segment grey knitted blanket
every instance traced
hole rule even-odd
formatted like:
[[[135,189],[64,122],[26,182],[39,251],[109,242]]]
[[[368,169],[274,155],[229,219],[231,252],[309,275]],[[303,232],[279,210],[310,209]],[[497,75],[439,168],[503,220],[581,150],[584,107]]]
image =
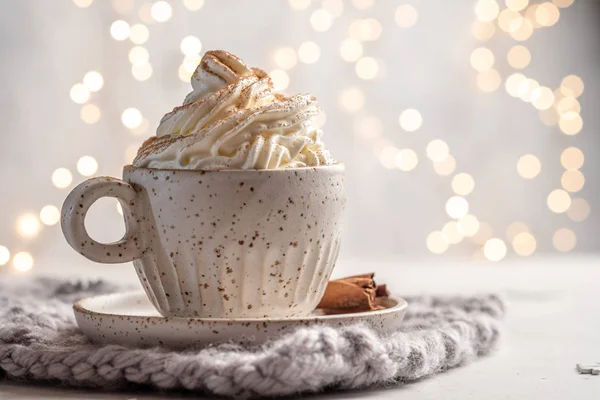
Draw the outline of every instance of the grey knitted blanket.
[[[320,327],[303,328],[262,346],[250,348],[232,344],[177,352],[164,348],[133,349],[114,345],[104,346],[91,343],[77,329],[71,307],[74,300],[91,295],[116,291],[120,288],[104,281],[86,282],[68,282],[51,279],[36,279],[22,287],[11,281],[0,282],[0,374],[26,381],[58,382],[66,385],[114,390],[140,385],[161,390],[184,390],[240,398],[264,396],[277,396],[336,389],[352,389],[393,382],[398,384],[419,379],[466,363],[489,352],[497,344],[500,332],[499,322],[504,314],[504,303],[495,295],[450,298],[434,297],[408,297],[409,305],[402,331],[382,339],[365,326],[357,325],[340,328]]]

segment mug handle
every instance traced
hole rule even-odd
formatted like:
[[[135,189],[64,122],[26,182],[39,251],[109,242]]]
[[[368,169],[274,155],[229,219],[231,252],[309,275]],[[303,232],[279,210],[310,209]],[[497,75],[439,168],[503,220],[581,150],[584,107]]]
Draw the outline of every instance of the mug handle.
[[[61,226],[65,237],[71,247],[90,260],[101,263],[122,263],[141,258],[145,251],[140,235],[139,224],[135,211],[136,191],[129,183],[110,177],[97,177],[88,180],[77,186],[67,197],[62,208]],[[114,243],[104,244],[93,240],[88,234],[84,224],[86,215],[89,209],[101,197],[113,197],[120,200],[125,218],[126,232],[122,239]]]

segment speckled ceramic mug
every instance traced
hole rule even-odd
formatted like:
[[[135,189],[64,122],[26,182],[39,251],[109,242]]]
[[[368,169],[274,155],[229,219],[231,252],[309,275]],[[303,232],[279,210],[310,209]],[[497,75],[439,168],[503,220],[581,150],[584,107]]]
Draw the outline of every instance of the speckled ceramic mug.
[[[321,167],[274,170],[239,170],[217,171],[165,170],[124,167],[123,180],[107,177],[93,178],[77,186],[66,199],[62,211],[62,226],[65,237],[71,246],[87,258],[100,263],[116,263],[132,261],[142,284],[152,303],[163,316],[192,317],[295,317],[308,315],[321,299],[338,255],[342,228],[342,214],[345,207],[344,184],[344,165],[339,164]],[[127,232],[121,241],[104,245],[91,239],[85,228],[84,221],[89,207],[101,197],[116,197],[123,206]]]

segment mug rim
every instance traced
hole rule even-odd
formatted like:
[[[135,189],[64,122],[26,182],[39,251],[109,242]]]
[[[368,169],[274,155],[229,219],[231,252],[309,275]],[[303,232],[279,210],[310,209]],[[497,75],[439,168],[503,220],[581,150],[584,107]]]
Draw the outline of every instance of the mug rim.
[[[316,172],[321,171],[345,171],[345,164],[341,162],[338,162],[334,164],[309,167],[290,168],[268,169],[227,169],[213,170],[191,169],[162,169],[156,168],[136,167],[130,164],[124,166],[123,171],[135,171],[166,172],[189,173],[199,174],[216,173],[288,173],[292,171],[303,171],[312,170]]]

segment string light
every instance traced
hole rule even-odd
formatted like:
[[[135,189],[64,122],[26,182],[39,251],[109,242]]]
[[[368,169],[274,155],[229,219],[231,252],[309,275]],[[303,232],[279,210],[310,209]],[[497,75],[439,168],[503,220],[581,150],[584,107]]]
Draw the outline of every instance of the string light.
[[[415,109],[406,109],[400,114],[399,121],[400,125],[404,130],[408,132],[412,132],[418,130],[422,125],[422,117],[419,111]]]
[[[296,10],[303,10],[309,7],[311,3],[311,0],[288,0],[290,7]]]
[[[571,204],[571,199],[569,193],[562,189],[555,189],[548,195],[547,200],[547,204],[550,210],[555,213],[563,213],[568,210]]]
[[[277,69],[270,72],[269,75],[273,83],[273,87],[275,91],[280,91],[286,89],[290,83],[290,79],[288,74],[283,70]]]
[[[476,49],[471,53],[470,60],[471,65],[474,69],[478,71],[482,71],[489,70],[494,64],[495,59],[492,51],[485,47],[481,47]]]
[[[284,47],[277,50],[274,55],[274,60],[276,65],[280,68],[286,70],[293,68],[297,64],[298,58],[296,52],[293,48],[289,47]]]
[[[514,11],[520,11],[524,9],[528,6],[529,0],[505,0],[506,7]]]
[[[415,169],[418,163],[418,157],[415,151],[411,149],[401,149],[396,159],[396,167],[402,171],[407,172]]]
[[[569,252],[575,248],[577,240],[575,233],[571,230],[566,228],[562,228],[555,231],[552,240],[553,245],[559,252]]]
[[[521,21],[520,25],[518,29],[510,32],[510,36],[514,39],[518,41],[524,41],[530,38],[533,32],[533,26],[530,20],[521,18],[520,21]]]
[[[88,156],[83,156],[78,160],[77,165],[77,171],[83,176],[88,177],[93,175],[97,172],[98,168],[98,164],[95,158]]]
[[[494,0],[478,0],[476,4],[474,9],[477,19],[484,22],[490,22],[496,19],[499,13],[500,9],[498,3]]]
[[[588,218],[591,210],[589,203],[585,199],[581,198],[573,198],[571,204],[571,205],[567,211],[567,216],[572,220],[576,222],[580,222]]]
[[[332,23],[332,16],[327,10],[323,9],[318,9],[313,12],[310,18],[311,25],[315,31],[320,32],[325,32],[331,27]]]
[[[474,180],[470,174],[466,173],[459,173],[453,177],[451,184],[453,191],[458,195],[465,196],[471,193],[474,189],[475,184]]]
[[[510,33],[515,32],[521,27],[524,22],[524,20],[520,13],[507,8],[501,11],[498,17],[498,27],[505,32]]]
[[[463,217],[468,213],[469,209],[469,205],[466,199],[460,196],[453,196],[448,199],[446,203],[446,211],[449,216],[454,219],[459,219]]]
[[[100,109],[96,106],[92,104],[87,104],[82,107],[80,112],[80,116],[83,121],[88,124],[93,124],[99,121],[101,114]]]
[[[358,40],[352,39],[346,39],[341,43],[340,48],[340,55],[344,61],[352,62],[357,61],[361,57],[363,53],[363,49],[362,44]]]
[[[58,168],[53,172],[52,177],[52,182],[54,186],[61,189],[66,188],[72,183],[73,178],[72,174],[68,169],[64,168]]]
[[[18,217],[16,227],[17,231],[22,237],[27,238],[31,238],[35,236],[40,232],[41,226],[39,220],[37,216],[33,214],[25,214]]]
[[[519,84],[518,93],[519,97],[524,101],[529,103],[532,102],[533,98],[534,91],[540,87],[538,82],[533,79],[526,79]]]
[[[132,65],[131,71],[134,78],[135,79],[139,81],[144,81],[148,80],[151,76],[153,72],[152,65],[147,62],[145,63]]]
[[[15,254],[13,258],[13,266],[17,271],[21,272],[25,272],[31,270],[34,264],[34,258],[28,253],[23,251]]]
[[[10,255],[11,256],[9,249],[4,246],[1,246],[0,244],[0,266],[6,265],[10,259]]]
[[[585,179],[583,174],[578,170],[569,170],[564,172],[561,178],[561,186],[567,191],[573,193],[580,191],[583,187],[585,183]]]
[[[52,205],[46,205],[41,209],[39,217],[42,223],[46,225],[51,226],[56,225],[60,220],[60,211],[56,206]]]
[[[445,241],[450,244],[456,244],[463,240],[464,236],[462,232],[458,229],[458,223],[455,221],[449,221],[443,226],[442,230],[442,234]]]
[[[511,48],[507,54],[507,60],[510,66],[516,69],[522,69],[528,66],[531,60],[531,55],[527,47],[520,45],[516,45]]]
[[[73,0],[74,4],[78,7],[82,8],[86,8],[90,7],[93,3],[93,0]]]
[[[458,228],[461,233],[466,237],[473,237],[479,231],[480,225],[479,221],[474,215],[470,214],[466,214],[466,215],[459,219],[457,223],[458,223]]]
[[[497,238],[493,238],[486,241],[483,250],[485,257],[490,261],[496,262],[502,260],[506,255],[507,251],[507,247],[505,243],[502,239]]]
[[[72,101],[78,104],[82,104],[88,101],[90,94],[87,88],[81,83],[76,83],[71,89],[69,93],[70,97]]]
[[[308,64],[312,64],[318,61],[320,57],[320,47],[315,43],[311,41],[306,41],[301,44],[298,49],[298,56],[301,62]]]
[[[352,87],[342,91],[339,98],[339,101],[342,108],[343,109],[349,112],[356,112],[364,106],[365,100],[364,95],[360,89]]]
[[[374,78],[377,74],[379,70],[379,66],[377,61],[371,57],[363,57],[356,62],[355,69],[356,73],[359,78],[366,80],[370,80]]]
[[[568,7],[573,4],[575,0],[552,0],[552,1],[556,6],[560,8],[564,8]]]
[[[529,232],[521,232],[515,236],[512,242],[513,249],[517,255],[524,256],[529,256],[533,254],[536,250],[537,244],[535,237]]]
[[[442,254],[448,249],[449,245],[445,239],[444,234],[440,231],[432,231],[427,237],[426,241],[426,245],[429,251],[435,254]]]
[[[201,41],[197,37],[193,36],[188,36],[181,40],[180,47],[183,54],[187,56],[193,56],[197,55],[201,52],[202,48]]]
[[[395,20],[398,25],[403,28],[408,28],[416,24],[418,17],[418,12],[413,6],[405,4],[406,5],[401,5],[396,9],[395,16]]]
[[[488,93],[495,91],[500,87],[502,80],[500,74],[494,69],[490,69],[488,70],[482,71],[477,74],[477,85],[481,91]]]
[[[151,14],[152,18],[158,22],[165,22],[171,18],[172,14],[172,9],[170,5],[165,1],[160,0],[154,3],[151,7]]]
[[[535,108],[539,110],[545,110],[550,108],[554,103],[554,95],[551,89],[544,87],[540,87],[533,90],[532,95],[532,103]]]
[[[584,84],[582,80],[579,76],[575,75],[569,75],[562,80],[560,88],[561,92],[566,96],[574,97],[577,98],[583,93],[584,89]]]
[[[441,176],[445,176],[449,175],[454,172],[454,171],[456,167],[456,163],[455,158],[451,155],[447,156],[443,161],[434,163],[433,166],[436,173]]]
[[[581,110],[581,106],[578,100],[573,97],[568,96],[563,98],[556,103],[556,108],[559,116],[563,117],[562,116],[570,112],[574,113],[579,114]]]
[[[538,5],[536,10],[535,17],[536,22],[542,26],[547,27],[551,26],[557,23],[560,17],[560,13],[558,7],[552,3],[546,2]]]
[[[135,44],[139,45],[144,43],[148,40],[149,36],[149,30],[145,25],[141,24],[136,24],[131,26],[130,30],[129,39]]]
[[[471,29],[472,35],[478,40],[482,41],[486,41],[492,38],[495,32],[495,26],[493,23],[489,22],[476,21],[472,23]]]
[[[520,157],[517,163],[517,171],[520,176],[526,179],[532,179],[538,176],[541,170],[541,162],[535,155],[527,154],[521,157]]]
[[[563,167],[568,170],[578,170],[583,166],[584,162],[584,156],[583,152],[579,149],[575,147],[569,147],[564,150],[561,154],[560,160]]]
[[[96,92],[100,90],[103,86],[104,82],[102,75],[96,71],[90,71],[85,74],[83,79],[83,83],[87,90],[91,92]]]
[[[130,51],[128,55],[129,61],[134,65],[142,65],[148,62],[149,58],[149,52],[144,47],[140,46],[134,46]]]
[[[581,130],[583,126],[583,121],[581,117],[578,113],[572,112],[568,112],[560,116],[559,123],[560,130],[567,135],[574,135],[578,134]]]
[[[426,151],[427,157],[434,162],[439,162],[444,160],[449,154],[449,148],[446,142],[440,139],[434,139],[427,144]]]
[[[124,41],[129,37],[130,33],[130,28],[129,24],[125,21],[121,20],[117,20],[112,23],[110,29],[110,33],[113,38],[118,41]]]
[[[519,89],[521,85],[527,78],[523,75],[519,73],[513,73],[506,79],[505,86],[507,92],[510,96],[515,97],[519,97]]]
[[[140,125],[142,121],[142,115],[140,111],[135,108],[128,108],[124,110],[121,116],[121,120],[124,126],[130,129],[134,129]]]
[[[201,9],[204,5],[204,0],[183,0],[184,7],[191,11],[197,11]]]

